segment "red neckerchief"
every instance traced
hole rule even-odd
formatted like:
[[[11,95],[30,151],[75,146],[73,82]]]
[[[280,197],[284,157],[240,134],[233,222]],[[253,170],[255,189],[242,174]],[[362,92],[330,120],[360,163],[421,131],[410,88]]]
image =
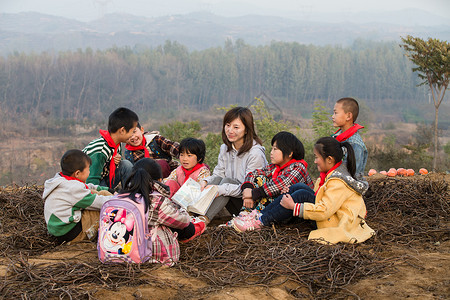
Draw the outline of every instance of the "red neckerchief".
[[[320,172],[320,181],[319,186],[315,193],[315,195],[316,195],[321,186],[324,184],[325,180],[326,177],[333,171],[342,164],[342,161],[340,161],[332,167],[329,171],[325,173],[326,172]]]
[[[116,145],[112,138],[111,139],[110,133],[106,130],[100,130],[99,132],[104,139],[111,148],[114,148],[114,151],[110,161],[109,172],[109,177],[110,187],[112,187],[113,181],[115,177],[115,173],[116,167],[114,160],[114,157],[117,153],[118,148],[120,144],[120,143]]]
[[[340,142],[342,142],[348,139],[360,129],[364,128],[364,127],[356,123],[354,123],[354,125],[348,129],[337,136],[336,139],[337,140]],[[339,130],[335,132],[335,134],[341,130],[340,128]]]
[[[59,175],[64,178],[68,180],[75,180],[83,183],[88,190],[89,188],[86,184],[86,183],[74,177],[64,175],[61,171],[59,174]]]
[[[190,170],[185,169],[182,165],[181,167],[185,174],[185,178],[183,183],[186,182],[190,175],[197,170],[204,166],[204,164],[202,163],[200,164],[198,163]]]
[[[149,152],[146,146],[146,141],[145,136],[143,136],[143,140],[141,145],[137,146],[134,146],[127,144],[125,146],[126,149],[131,151],[144,150],[144,157],[149,158],[150,156]]]
[[[291,160],[287,162],[287,163],[282,166],[275,165],[275,170],[272,175],[272,180],[275,180],[278,176],[281,171],[282,170],[287,167],[293,163],[298,162],[302,163],[305,167],[306,168],[307,168],[307,164],[306,161],[302,160],[291,159]]]

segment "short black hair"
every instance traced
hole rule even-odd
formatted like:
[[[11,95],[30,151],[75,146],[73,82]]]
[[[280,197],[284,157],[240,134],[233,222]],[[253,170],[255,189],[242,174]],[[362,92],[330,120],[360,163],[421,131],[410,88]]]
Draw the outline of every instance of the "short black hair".
[[[275,135],[272,139],[271,143],[272,147],[276,141],[277,148],[281,150],[283,154],[283,158],[287,157],[292,153],[292,158],[297,160],[304,159],[305,153],[304,147],[300,140],[293,134],[285,131],[281,131]]]
[[[90,166],[92,162],[91,158],[85,153],[83,151],[76,149],[72,149],[67,151],[66,151],[62,157],[60,162],[62,174],[66,176],[70,176],[77,171],[82,171],[85,169],[86,165]]]
[[[119,108],[112,112],[109,117],[108,122],[108,130],[110,133],[114,133],[118,131],[121,127],[124,127],[127,132],[135,126],[139,121],[139,119],[136,113],[129,109],[124,107],[119,107]]]
[[[185,152],[188,153],[196,155],[198,163],[202,163],[204,160],[206,152],[206,148],[205,144],[202,139],[188,138],[184,138],[180,143],[180,148],[179,153]]]
[[[354,98],[348,97],[344,98],[342,98],[336,101],[336,103],[341,103],[342,105],[342,107],[345,113],[351,112],[352,114],[353,122],[355,122],[356,121],[359,114],[359,105],[357,101]]]

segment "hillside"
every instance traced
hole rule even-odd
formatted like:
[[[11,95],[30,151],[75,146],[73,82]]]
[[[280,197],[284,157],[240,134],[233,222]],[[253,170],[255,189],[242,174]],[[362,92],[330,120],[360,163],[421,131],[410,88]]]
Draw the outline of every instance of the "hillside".
[[[415,10],[406,12],[402,11],[387,13],[368,13],[348,16],[348,23],[335,22],[333,15],[314,16],[313,21],[311,16],[295,19],[258,15],[249,15],[238,17],[223,17],[207,12],[200,12],[183,15],[175,15],[153,18],[123,14],[107,14],[103,18],[89,22],[82,22],[75,20],[32,12],[13,14],[0,13],[0,56],[18,51],[31,52],[72,50],[89,48],[102,49],[113,47],[155,47],[163,44],[167,40],[177,41],[192,50],[200,50],[223,45],[227,39],[236,40],[241,39],[252,45],[266,45],[272,41],[297,42],[303,44],[349,46],[357,39],[365,39],[375,41],[397,41],[399,37],[410,34],[426,38],[430,36],[446,40],[450,39],[450,23],[448,19],[431,15],[422,11]],[[427,22],[433,26],[424,26],[422,22]]]

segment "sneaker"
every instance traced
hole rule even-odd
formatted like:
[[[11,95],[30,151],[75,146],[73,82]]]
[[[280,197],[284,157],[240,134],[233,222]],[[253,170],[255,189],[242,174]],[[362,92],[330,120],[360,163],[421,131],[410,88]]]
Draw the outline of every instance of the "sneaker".
[[[260,219],[258,218],[262,215],[261,214],[258,210],[255,209],[250,212],[245,213],[241,215],[240,213],[237,217],[233,218],[235,219],[249,220],[254,219]]]
[[[259,219],[253,218],[235,218],[232,225],[239,232],[243,232],[248,231],[257,230],[261,229],[263,225],[261,221]]]
[[[191,216],[191,223],[195,223],[202,222],[206,224],[204,225],[208,225],[209,223],[210,222],[208,217],[206,216],[198,215],[200,216]]]
[[[191,223],[193,223],[195,228],[195,232],[193,236],[192,236],[188,239],[180,241],[180,242],[185,243],[186,243],[201,235],[205,230],[206,228],[205,222],[202,221],[196,218],[192,218],[194,219],[194,222]],[[195,220],[196,219],[198,220]]]
[[[240,212],[238,216],[239,217],[243,217],[248,215],[252,213],[251,212],[246,210],[244,210]]]
[[[234,218],[230,220],[223,224],[221,224],[217,227],[233,227],[233,224]]]

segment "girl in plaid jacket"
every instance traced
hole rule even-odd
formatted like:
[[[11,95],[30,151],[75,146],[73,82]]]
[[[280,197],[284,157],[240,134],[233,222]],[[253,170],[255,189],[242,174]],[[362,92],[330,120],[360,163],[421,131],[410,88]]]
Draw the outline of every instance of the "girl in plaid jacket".
[[[167,265],[173,265],[179,260],[180,250],[178,241],[187,242],[193,239],[203,233],[206,226],[204,222],[197,218],[192,218],[185,210],[169,199],[169,187],[161,183],[162,178],[161,167],[156,161],[149,158],[143,158],[134,164],[132,173],[126,183],[125,188],[121,193],[129,193],[131,199],[141,194],[144,199],[148,213],[148,225],[153,244],[152,251],[152,257],[154,262],[161,263]]]
[[[272,149],[270,155],[271,163],[261,169],[257,169],[247,174],[241,187],[243,198],[243,206],[248,210],[255,209],[260,211],[278,197],[292,185],[301,182],[313,188],[314,184],[307,171],[307,163],[303,160],[305,152],[303,145],[297,137],[291,133],[283,131],[276,134],[271,141]]]

